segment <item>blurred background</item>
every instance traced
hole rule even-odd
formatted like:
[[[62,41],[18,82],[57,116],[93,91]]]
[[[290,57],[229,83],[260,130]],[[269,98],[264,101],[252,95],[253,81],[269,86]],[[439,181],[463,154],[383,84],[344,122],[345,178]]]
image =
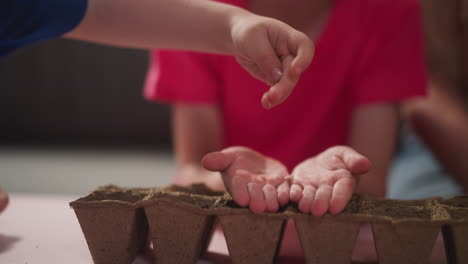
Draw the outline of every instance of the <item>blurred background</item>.
[[[145,101],[141,93],[148,63],[147,52],[107,47],[68,40],[52,40],[21,49],[0,61],[0,185],[9,192],[84,194],[101,185],[111,183],[126,186],[153,186],[167,184],[176,170],[172,158],[169,107]],[[431,173],[444,174],[446,170],[468,190],[468,168],[466,160],[468,156],[468,130],[468,27],[468,0],[444,1],[423,0],[422,5],[426,57],[431,89],[430,100],[407,107],[409,112],[417,107],[427,112],[421,125],[432,125],[421,130],[424,143],[431,143],[424,137],[437,139],[436,147],[428,145],[428,150],[422,150],[430,163],[442,162],[430,167]],[[402,153],[409,153],[395,175],[407,176],[411,173],[408,168],[414,167],[421,155],[400,146]],[[414,175],[423,177],[428,171],[414,171]],[[406,181],[396,187],[410,186]],[[435,158],[427,155],[434,150]],[[408,113],[406,119],[411,120]]]
[[[0,184],[9,192],[85,194],[99,185],[112,183],[127,186],[154,186],[168,183],[174,171],[174,164],[171,157],[171,148],[169,107],[147,102],[141,94],[148,61],[147,52],[113,48],[67,40],[52,40],[21,49],[0,61]]]

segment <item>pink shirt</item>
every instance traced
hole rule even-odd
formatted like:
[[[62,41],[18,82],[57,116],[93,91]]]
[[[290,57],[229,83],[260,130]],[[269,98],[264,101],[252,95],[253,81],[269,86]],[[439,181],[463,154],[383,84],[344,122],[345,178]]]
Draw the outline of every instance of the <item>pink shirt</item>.
[[[303,160],[312,156],[333,145],[346,144],[349,132],[352,110],[361,105],[400,101],[411,97],[423,95],[426,87],[426,80],[420,8],[417,0],[336,0],[327,24],[316,45],[316,54],[311,65],[304,73],[297,86],[284,104],[270,110],[263,109],[260,102],[263,93],[267,90],[268,86],[250,76],[232,57],[189,52],[171,51],[153,51],[145,88],[146,99],[172,103],[207,104],[219,107],[223,118],[224,146],[243,145],[280,160],[290,169]],[[231,3],[246,8],[246,2],[239,0],[230,0]]]

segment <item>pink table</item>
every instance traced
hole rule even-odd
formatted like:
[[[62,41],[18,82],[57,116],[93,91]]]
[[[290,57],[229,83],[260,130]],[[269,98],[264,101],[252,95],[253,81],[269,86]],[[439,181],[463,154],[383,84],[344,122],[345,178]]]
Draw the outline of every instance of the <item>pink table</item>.
[[[69,206],[69,202],[77,198],[73,196],[57,196],[12,194],[9,207],[0,217],[0,264],[36,264],[67,263],[74,264],[93,263],[78,222],[73,211]],[[364,226],[359,236],[354,259],[357,263],[373,263],[369,260],[376,259],[373,245],[372,235],[369,226]],[[228,251],[222,234],[216,232],[209,249],[210,253],[206,255],[204,260],[200,260],[198,264],[219,263],[229,263]],[[442,241],[439,237],[431,263],[445,263]],[[280,257],[280,263],[303,263],[302,257]],[[285,236],[285,244],[294,245],[296,238],[292,236]],[[139,258],[133,264],[148,264],[149,262],[143,258]],[[299,255],[301,251],[297,251],[292,255]]]

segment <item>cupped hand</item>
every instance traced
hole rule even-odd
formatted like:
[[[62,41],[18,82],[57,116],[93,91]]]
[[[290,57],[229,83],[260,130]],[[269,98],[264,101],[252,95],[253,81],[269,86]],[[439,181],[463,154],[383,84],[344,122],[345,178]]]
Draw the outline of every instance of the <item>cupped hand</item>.
[[[203,159],[203,167],[208,170],[221,172],[224,183],[227,190],[232,196],[234,201],[241,206],[245,207],[249,206],[252,211],[256,213],[260,213],[265,211],[272,212],[276,212],[280,205],[285,205],[289,200],[289,184],[287,179],[288,173],[287,169],[283,164],[276,160],[265,156],[253,150],[246,147],[230,147],[220,151],[207,154]]]
[[[328,211],[333,214],[337,214],[345,208],[353,193],[357,184],[357,176],[365,173],[369,170],[371,165],[369,160],[349,147],[343,146],[337,146],[328,149],[314,157],[307,159],[295,167],[292,174],[292,184],[290,190],[290,200],[297,203],[300,210],[307,213],[310,212],[319,217]]]

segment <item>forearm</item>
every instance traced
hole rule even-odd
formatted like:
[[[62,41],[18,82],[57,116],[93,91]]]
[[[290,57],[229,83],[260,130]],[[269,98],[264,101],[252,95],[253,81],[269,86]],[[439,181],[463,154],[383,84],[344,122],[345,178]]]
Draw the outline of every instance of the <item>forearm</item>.
[[[440,95],[435,98],[417,103],[408,110],[407,117],[417,134],[429,148],[436,158],[440,161],[442,165],[463,187],[465,191],[468,190],[468,163],[466,159],[468,156],[468,114],[463,107],[461,103],[452,97],[445,97]]]
[[[136,1],[124,0],[89,0],[89,6],[86,14],[80,25],[66,36],[72,38],[120,46],[149,49],[156,48],[186,49],[230,54],[233,49],[230,30],[232,22],[240,17],[252,15],[250,13],[237,7],[206,0],[140,0]]]
[[[202,182],[206,184],[210,187],[217,190],[224,190],[224,185],[221,177],[218,172],[211,172],[202,168],[202,160],[205,155],[211,152],[221,150],[222,135],[220,123],[220,112],[216,107],[210,106],[175,104],[172,109],[172,121],[173,125],[175,154],[178,166],[177,184],[189,184],[198,182]]]
[[[386,185],[385,181],[386,177],[386,172],[382,173],[369,172],[365,174],[360,176],[356,190],[357,193],[370,194],[375,195],[381,197],[385,197],[386,193]]]
[[[353,113],[353,117],[350,142],[350,146],[370,160],[372,164],[370,171],[360,177],[357,188],[357,192],[373,194],[380,196],[385,196],[386,192],[386,181],[389,168],[394,152],[396,142],[398,117],[397,108],[395,104],[379,104],[361,107]]]

